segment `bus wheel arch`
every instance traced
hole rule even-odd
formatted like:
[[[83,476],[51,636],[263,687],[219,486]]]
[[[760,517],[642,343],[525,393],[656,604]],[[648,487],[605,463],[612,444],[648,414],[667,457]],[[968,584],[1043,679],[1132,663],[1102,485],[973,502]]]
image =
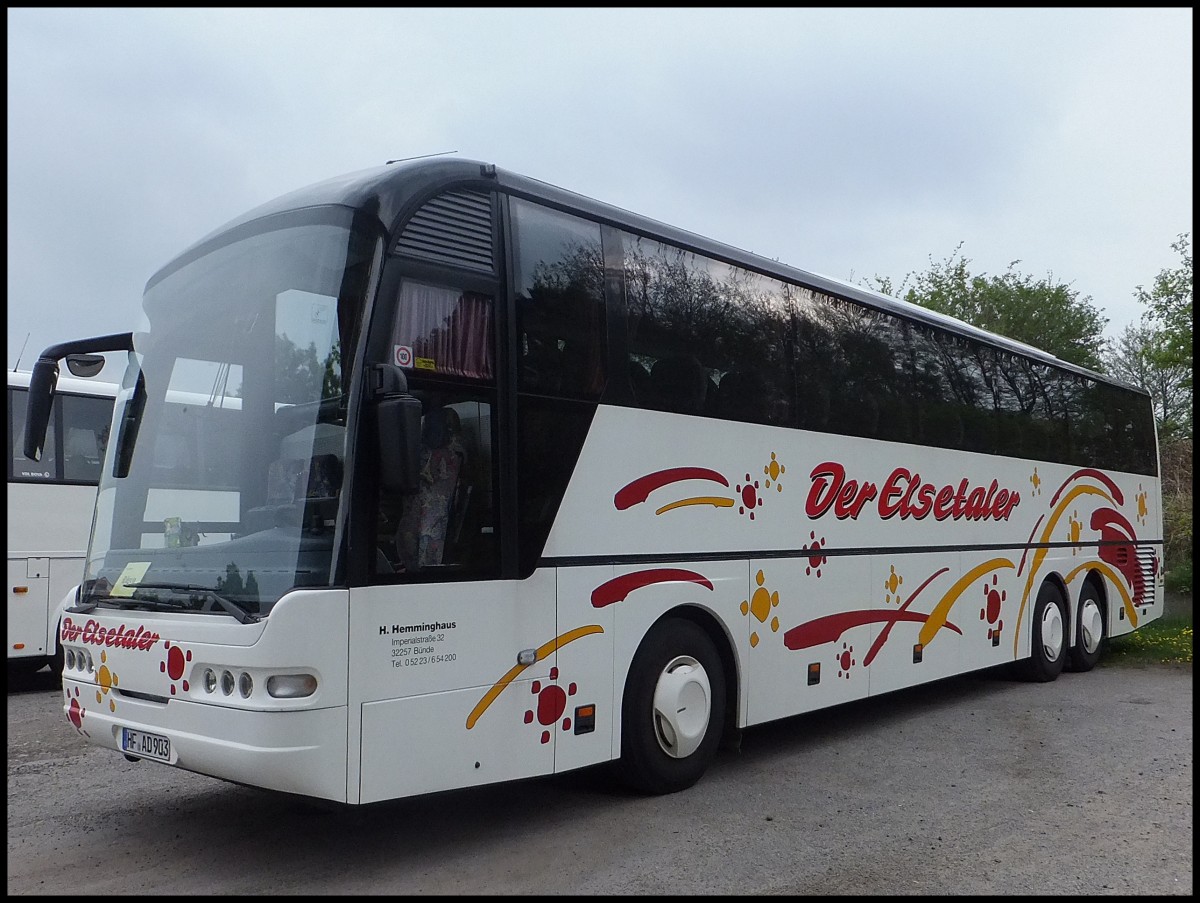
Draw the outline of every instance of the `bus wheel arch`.
[[[1034,682],[1049,682],[1055,680],[1063,670],[1069,654],[1069,597],[1060,581],[1054,575],[1044,579],[1038,591],[1031,615],[1030,632],[1031,649],[1029,657],[1018,662],[1016,672],[1021,679]]]
[[[648,629],[631,661],[622,698],[621,756],[617,764],[621,780],[640,792],[651,794],[674,793],[697,783],[715,757],[728,719],[729,673],[727,661],[733,661],[718,628],[696,609],[678,609],[664,615]]]
[[[1107,599],[1102,581],[1095,571],[1087,574],[1081,586],[1073,617],[1068,663],[1072,671],[1081,672],[1091,671],[1102,657],[1108,636],[1108,614]]]
[[[725,689],[725,716],[722,731],[721,746],[737,750],[740,746],[741,730],[738,723],[740,682],[738,664],[734,649],[734,642],[725,629],[722,621],[708,609],[696,606],[684,606],[667,613],[663,617],[680,617],[692,621],[707,633],[721,659]]]

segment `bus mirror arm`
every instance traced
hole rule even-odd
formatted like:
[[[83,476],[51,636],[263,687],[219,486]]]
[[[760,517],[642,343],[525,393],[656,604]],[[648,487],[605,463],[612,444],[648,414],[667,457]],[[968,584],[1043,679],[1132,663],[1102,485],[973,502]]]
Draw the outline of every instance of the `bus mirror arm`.
[[[129,350],[133,349],[132,332],[77,340],[51,346],[42,352],[32,370],[28,394],[26,423],[24,439],[24,456],[34,461],[41,461],[59,370],[58,362],[66,357],[73,373],[80,366],[92,376],[103,367],[103,358],[94,370],[95,358],[88,356],[97,352]]]
[[[381,486],[386,490],[397,493],[412,493],[418,488],[420,461],[420,444],[422,405],[418,399],[407,393],[407,381],[403,372],[391,365],[378,365],[371,370],[372,388],[377,401],[375,405],[379,456],[379,474]]]

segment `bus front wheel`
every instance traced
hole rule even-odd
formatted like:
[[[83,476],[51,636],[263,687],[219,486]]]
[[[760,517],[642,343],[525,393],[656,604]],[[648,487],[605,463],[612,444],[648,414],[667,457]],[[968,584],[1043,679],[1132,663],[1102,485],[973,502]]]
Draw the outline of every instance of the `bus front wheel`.
[[[48,662],[52,671],[56,677],[61,678],[64,670],[64,651],[61,643],[56,638],[54,654],[49,657]]]
[[[697,782],[715,757],[725,719],[725,677],[719,655],[707,634],[694,622],[670,617],[651,628],[634,657],[627,679],[622,708],[622,752],[619,764],[621,778],[636,790],[652,794],[666,794],[686,789]]]
[[[1070,665],[1072,670],[1078,672],[1090,671],[1098,662],[1102,655],[1106,637],[1106,628],[1101,597],[1094,584],[1088,582],[1083,585],[1078,603],[1074,631],[1076,639],[1070,650]]]
[[[1066,606],[1062,594],[1054,584],[1047,582],[1042,585],[1037,597],[1032,618],[1031,656],[1018,663],[1018,673],[1021,678],[1035,682],[1047,682],[1055,680],[1063,670],[1068,655]]]

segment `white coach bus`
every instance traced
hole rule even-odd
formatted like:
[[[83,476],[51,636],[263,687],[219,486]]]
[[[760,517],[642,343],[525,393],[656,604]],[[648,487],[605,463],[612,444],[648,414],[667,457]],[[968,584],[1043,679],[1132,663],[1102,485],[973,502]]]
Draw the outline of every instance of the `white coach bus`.
[[[610,763],[632,786],[653,794],[684,789],[701,778],[721,742],[749,726],[997,665],[1039,682],[1095,666],[1107,640],[1155,620],[1163,610],[1159,457],[1149,394],[1030,347],[866,289],[793,268],[483,163],[442,159],[404,162],[323,182],[253,210],[190,247],[147,281],[140,328],[117,341],[86,340],[46,350],[36,367],[25,450],[36,458],[59,359],[67,353],[128,349],[80,594],[62,621],[64,714],[90,744],[238,783],[354,805]]]

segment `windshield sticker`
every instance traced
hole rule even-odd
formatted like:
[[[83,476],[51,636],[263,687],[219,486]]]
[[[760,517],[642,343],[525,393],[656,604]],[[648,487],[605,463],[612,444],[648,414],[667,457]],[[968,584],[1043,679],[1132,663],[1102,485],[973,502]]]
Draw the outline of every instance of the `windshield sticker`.
[[[396,366],[406,368],[412,367],[413,363],[413,351],[410,345],[395,345],[393,349],[394,362]]]
[[[109,594],[113,596],[132,597],[134,590],[129,584],[140,582],[150,567],[151,562],[131,562],[125,566]]]
[[[430,370],[432,371],[438,369],[434,359],[430,358],[417,357],[415,360],[415,367],[418,369]]]

